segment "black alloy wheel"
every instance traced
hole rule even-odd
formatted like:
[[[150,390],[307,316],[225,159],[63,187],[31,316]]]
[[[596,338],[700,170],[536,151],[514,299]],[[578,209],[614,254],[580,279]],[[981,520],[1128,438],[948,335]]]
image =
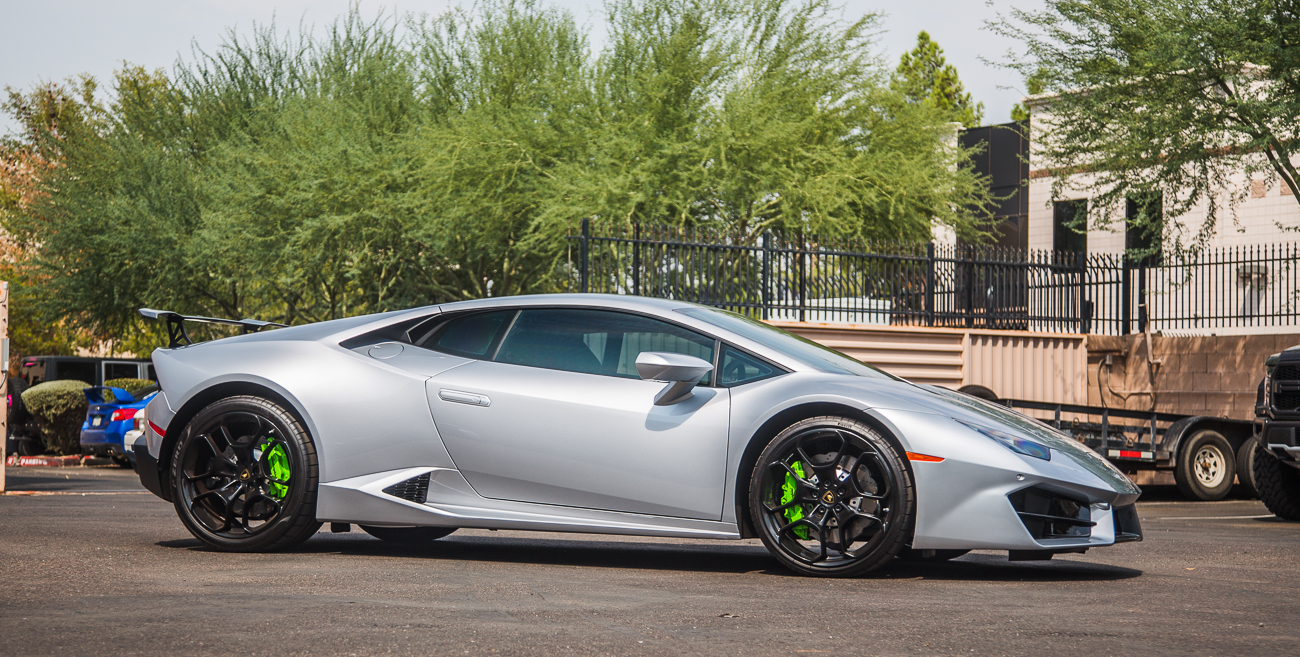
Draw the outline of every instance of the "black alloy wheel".
[[[174,452],[171,467],[175,506],[181,519],[192,534],[207,545],[224,551],[257,552],[286,549],[305,541],[322,526],[315,518],[318,467],[314,445],[297,419],[275,403],[258,397],[244,396],[219,400],[200,411],[185,429]]]
[[[799,574],[823,576],[852,576],[862,574],[887,563],[904,548],[916,505],[913,481],[898,451],[883,435],[858,420],[827,416],[800,421],[783,431],[770,442],[757,462],[750,484],[750,515],[761,538],[774,557]]]
[[[359,525],[362,530],[374,537],[386,542],[408,545],[417,545],[426,544],[446,536],[454,532],[457,528],[421,526],[400,527],[382,526]]]

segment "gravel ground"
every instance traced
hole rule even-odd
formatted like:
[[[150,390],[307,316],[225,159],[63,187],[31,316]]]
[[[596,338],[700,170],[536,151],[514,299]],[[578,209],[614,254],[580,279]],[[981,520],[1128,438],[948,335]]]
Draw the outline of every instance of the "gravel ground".
[[[1004,554],[980,551],[946,564],[895,566],[858,580],[822,580],[796,577],[781,568],[756,541],[706,541],[465,530],[422,549],[392,547],[361,533],[319,534],[295,552],[267,555],[224,554],[206,550],[184,530],[169,504],[139,490],[132,472],[109,468],[9,468],[10,490],[39,490],[47,494],[0,496],[0,655],[148,655],[597,654],[725,654],[980,655],[994,654],[1293,655],[1300,644],[1300,524],[1277,521],[1253,499],[1189,504],[1167,490],[1151,490],[1139,507],[1147,541],[1057,558],[1050,562],[1009,563]]]

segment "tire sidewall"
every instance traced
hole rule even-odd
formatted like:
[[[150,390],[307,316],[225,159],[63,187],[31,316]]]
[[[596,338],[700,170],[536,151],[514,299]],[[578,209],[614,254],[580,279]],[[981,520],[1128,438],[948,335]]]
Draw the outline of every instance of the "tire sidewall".
[[[767,549],[784,565],[799,574],[829,577],[851,577],[873,570],[891,561],[904,547],[908,539],[916,505],[914,486],[910,471],[900,456],[900,450],[880,432],[858,420],[842,417],[824,416],[803,420],[788,427],[771,440],[760,455],[751,474],[748,490],[749,511],[754,528]],[[806,565],[787,555],[775,537],[770,536],[763,514],[767,513],[762,501],[762,480],[765,466],[789,448],[789,443],[794,437],[808,429],[820,426],[832,426],[855,433],[878,451],[894,474],[894,480],[889,484],[901,493],[895,501],[898,510],[883,540],[870,552],[850,563],[834,567],[814,567]]]
[[[1204,429],[1193,434],[1185,447],[1180,449],[1178,466],[1175,470],[1176,483],[1183,494],[1194,499],[1209,501],[1224,499],[1231,491],[1236,471],[1236,451],[1222,434],[1210,429]],[[1217,449],[1223,462],[1224,480],[1212,488],[1207,486],[1200,481],[1195,472],[1195,460],[1198,453],[1207,446],[1212,446]]]
[[[317,471],[314,447],[306,431],[296,419],[277,404],[258,397],[242,396],[219,400],[202,409],[187,425],[173,452],[169,473],[174,492],[173,499],[176,512],[191,534],[209,546],[225,551],[253,552],[283,549],[301,541],[291,533],[302,530],[304,516],[310,521],[315,521]],[[189,510],[184,487],[183,460],[188,446],[202,435],[201,431],[222,414],[240,412],[257,414],[269,421],[281,435],[290,457],[291,473],[287,494],[282,502],[282,511],[269,527],[248,538],[227,538],[215,534],[202,525]]]
[[[1255,455],[1252,465],[1255,482],[1260,500],[1264,503],[1267,509],[1279,517],[1287,520],[1300,521],[1300,470],[1285,463],[1261,447]]]

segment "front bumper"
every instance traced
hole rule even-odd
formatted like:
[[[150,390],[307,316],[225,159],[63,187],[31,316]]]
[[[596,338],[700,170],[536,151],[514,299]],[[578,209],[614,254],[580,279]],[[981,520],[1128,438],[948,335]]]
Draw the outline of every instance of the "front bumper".
[[[1295,466],[1300,467],[1300,421],[1283,421],[1266,418],[1257,418],[1255,422],[1255,435],[1264,449],[1284,462]]]
[[[1019,455],[983,436],[958,428],[952,420],[938,415],[886,410],[880,412],[908,450],[944,458],[942,462],[911,462],[917,493],[917,512],[912,548],[917,549],[967,549],[1010,550],[1016,558],[1046,558],[1054,554],[1143,540],[1134,505],[1141,492],[1119,473],[1105,472],[1053,447],[1050,461]]]

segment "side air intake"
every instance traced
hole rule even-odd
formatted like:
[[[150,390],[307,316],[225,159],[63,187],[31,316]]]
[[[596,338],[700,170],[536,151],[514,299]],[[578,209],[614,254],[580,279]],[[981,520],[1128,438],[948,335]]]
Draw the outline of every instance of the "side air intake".
[[[419,504],[425,504],[430,481],[431,473],[426,473],[398,483],[383,489],[383,493]]]

